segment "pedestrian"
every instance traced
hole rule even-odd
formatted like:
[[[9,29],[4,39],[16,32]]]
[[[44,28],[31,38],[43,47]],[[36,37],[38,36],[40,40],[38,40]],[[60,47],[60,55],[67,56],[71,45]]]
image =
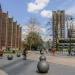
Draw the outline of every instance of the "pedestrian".
[[[55,57],[56,48],[52,48],[53,57],[54,55]]]
[[[40,53],[41,55],[44,54],[44,50],[42,49],[40,49]]]
[[[0,49],[0,57],[3,57],[4,50]]]
[[[48,49],[46,48],[45,50],[48,55]]]
[[[27,48],[24,48],[23,52],[23,56],[26,61],[27,58]]]

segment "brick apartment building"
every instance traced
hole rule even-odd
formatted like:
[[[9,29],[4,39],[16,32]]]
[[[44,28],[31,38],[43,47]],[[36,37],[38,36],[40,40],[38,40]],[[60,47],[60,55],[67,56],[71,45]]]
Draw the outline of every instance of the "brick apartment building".
[[[53,47],[57,49],[55,50],[58,50],[59,40],[63,38],[65,38],[65,11],[63,10],[59,10],[57,11],[53,11],[52,13],[52,17],[53,23],[52,21],[53,25]]]
[[[1,6],[0,7],[0,49],[4,49],[8,48],[15,49],[21,49],[21,31],[22,27],[21,29],[20,25],[17,24],[17,22],[15,22],[14,23],[13,18],[9,18],[8,13],[9,12],[6,13],[2,11]]]

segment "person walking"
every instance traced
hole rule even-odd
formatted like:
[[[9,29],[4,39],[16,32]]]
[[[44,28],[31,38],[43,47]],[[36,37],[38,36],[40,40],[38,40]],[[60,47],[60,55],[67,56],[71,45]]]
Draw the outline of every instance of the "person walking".
[[[26,61],[27,58],[27,48],[24,48],[23,52],[23,56]]]
[[[0,49],[0,57],[3,57],[4,50]]]
[[[53,56],[55,56],[56,48],[52,48],[52,52]]]

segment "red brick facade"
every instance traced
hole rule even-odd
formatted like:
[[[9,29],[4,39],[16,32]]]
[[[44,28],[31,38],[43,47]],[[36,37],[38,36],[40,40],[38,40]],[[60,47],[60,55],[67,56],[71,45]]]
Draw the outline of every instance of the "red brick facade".
[[[17,25],[17,22],[15,22],[14,23],[13,18],[9,18],[8,13],[9,12],[5,13],[0,9],[0,49],[6,48],[10,48],[19,49],[21,48],[21,29],[20,25]]]

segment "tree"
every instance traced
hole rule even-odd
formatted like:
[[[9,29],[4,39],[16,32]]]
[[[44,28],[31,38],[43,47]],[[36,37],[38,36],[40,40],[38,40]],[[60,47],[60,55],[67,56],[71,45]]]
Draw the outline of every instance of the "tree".
[[[33,32],[41,33],[42,29],[41,31],[40,24],[37,20],[38,19],[32,18],[31,17],[27,25],[27,31],[28,33]]]
[[[48,49],[51,49],[52,47],[52,40],[50,39],[46,41],[44,41],[44,47]]]
[[[30,18],[30,19],[27,25],[27,34],[25,38],[25,44],[27,44],[29,49],[31,50],[32,49],[36,49],[40,46],[42,46],[43,41],[41,35],[41,31],[42,31],[39,25],[41,24],[34,18]]]
[[[31,51],[31,49],[35,49],[35,51],[38,47],[42,46],[43,42],[43,41],[40,35],[36,32],[30,32],[26,38],[25,41]]]

